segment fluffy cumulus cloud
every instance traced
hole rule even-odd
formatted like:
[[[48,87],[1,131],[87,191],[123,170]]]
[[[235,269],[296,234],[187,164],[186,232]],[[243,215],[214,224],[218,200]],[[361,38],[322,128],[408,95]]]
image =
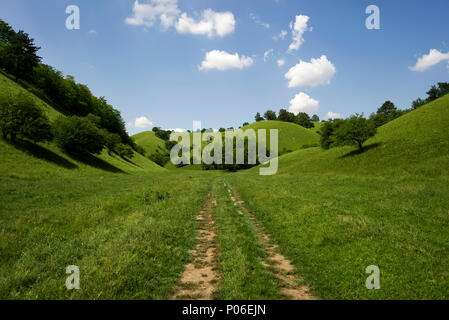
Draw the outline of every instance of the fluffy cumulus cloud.
[[[330,111],[326,114],[326,118],[329,119],[337,119],[341,118],[341,115],[339,113],[335,113]]]
[[[272,54],[273,54],[274,50],[275,49],[270,48],[272,49],[267,50],[264,54],[264,61],[265,63]]]
[[[281,59],[277,60],[277,64],[280,68],[281,67],[285,65],[285,60]]]
[[[336,71],[335,66],[329,61],[325,55],[320,56],[322,57],[316,59],[312,58],[310,62],[300,60],[298,64],[293,67],[285,74],[285,78],[289,80],[288,87],[294,87],[311,86],[313,87],[318,85],[329,84]]]
[[[177,0],[150,0],[149,3],[140,3],[136,0],[133,6],[133,14],[124,21],[128,24],[138,26],[145,26],[149,27],[153,26],[156,22],[160,22],[161,26],[165,28],[173,26],[177,18],[180,13],[178,6]]]
[[[153,124],[154,123],[147,118],[148,117],[143,116],[135,119],[134,126],[137,128],[148,128],[152,126]]]
[[[318,110],[319,106],[319,101],[316,100],[312,98],[306,94],[302,92],[299,92],[290,102],[289,112],[296,114],[300,112],[304,112],[310,115],[312,115]]]
[[[188,16],[187,13],[182,13],[178,7],[178,0],[150,0],[146,3],[141,3],[136,0],[133,6],[133,12],[131,16],[126,18],[125,22],[130,25],[150,27],[154,25],[158,22],[165,29],[175,27],[178,32],[184,34],[188,33],[198,35],[206,35],[209,37],[221,37],[234,32],[236,22],[233,13],[229,12],[216,12],[211,9],[207,9],[203,11],[199,19],[195,19]]]
[[[294,50],[298,50],[303,42],[304,42],[303,35],[305,32],[311,30],[308,26],[309,17],[304,15],[297,15],[295,21],[296,22],[290,22],[290,27],[292,34],[292,40],[293,40],[288,49],[288,53]]]
[[[428,54],[424,55],[418,59],[416,64],[414,65],[416,66],[409,67],[410,70],[415,71],[422,72],[436,65],[442,61],[447,60],[449,60],[449,52],[447,53],[443,53],[435,49],[431,49]]]
[[[251,66],[253,62],[252,58],[244,56],[240,57],[238,53],[232,54],[225,51],[213,50],[206,53],[205,58],[199,67],[198,66],[199,70],[209,70],[214,69],[222,71],[230,69],[242,69]]]
[[[235,28],[235,22],[234,15],[230,12],[215,12],[210,9],[204,10],[200,19],[196,20],[190,17],[185,13],[182,14],[176,24],[176,30],[180,33],[189,33],[199,35],[206,35],[209,37],[213,37],[215,36],[222,37],[233,32]]]

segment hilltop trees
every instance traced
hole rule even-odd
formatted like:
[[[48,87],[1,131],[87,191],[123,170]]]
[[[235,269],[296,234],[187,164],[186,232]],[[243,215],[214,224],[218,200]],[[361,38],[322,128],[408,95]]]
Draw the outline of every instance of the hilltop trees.
[[[277,118],[276,114],[275,112],[271,110],[267,110],[264,114],[264,118],[267,120],[276,120]]]
[[[319,122],[320,120],[319,116],[315,114],[311,117],[311,120],[314,122]]]
[[[255,121],[258,122],[263,121],[264,119],[260,114],[258,111],[255,117]]]
[[[436,84],[438,85],[433,85],[430,90],[425,93],[429,96],[425,99],[418,98],[417,100],[416,100],[412,102],[412,106],[411,107],[412,109],[416,109],[420,107],[425,104],[429,103],[449,93],[449,83],[445,82],[440,82]]]
[[[308,114],[303,112],[299,112],[296,116],[294,122],[304,127],[305,128],[313,128],[314,126],[314,125]]]
[[[325,123],[320,130],[321,138],[321,145],[323,149],[328,149],[333,146],[352,145],[356,145],[361,150],[363,150],[363,145],[368,139],[376,134],[377,130],[373,121],[365,118],[361,115],[356,114],[345,120],[338,119],[336,120],[331,120]]]
[[[37,106],[32,98],[25,94],[21,94],[13,97],[0,96],[0,128],[4,138],[14,143],[18,135],[36,142],[44,141],[48,141],[52,139],[51,127],[48,119],[41,109]]]
[[[402,110],[398,110],[394,104],[394,103],[388,100],[378,109],[376,113],[372,113],[370,117],[370,118],[374,123],[376,127],[379,127],[399,117],[405,113],[406,111]]]

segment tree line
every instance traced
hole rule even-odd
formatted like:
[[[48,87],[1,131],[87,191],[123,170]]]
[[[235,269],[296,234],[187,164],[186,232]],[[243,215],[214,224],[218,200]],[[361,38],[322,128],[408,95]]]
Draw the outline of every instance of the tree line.
[[[8,75],[12,76],[15,81],[65,115],[56,120],[51,125],[48,119],[31,98],[24,95],[9,96],[3,92],[0,102],[1,114],[0,126],[4,138],[13,142],[19,136],[36,141],[47,141],[54,138],[60,147],[69,152],[84,152],[99,153],[105,146],[110,151],[125,157],[133,157],[133,149],[140,153],[144,153],[143,149],[137,146],[126,131],[124,122],[119,111],[108,104],[104,97],[95,97],[87,86],[76,82],[73,76],[64,77],[62,73],[50,66],[41,63],[42,59],[38,54],[40,47],[36,46],[33,40],[28,34],[21,30],[17,32],[4,21],[0,19],[0,68]]]
[[[259,112],[255,115],[255,121],[258,122],[266,120],[275,120],[287,122],[295,123],[306,128],[314,128],[314,122],[319,122],[320,118],[316,114],[311,117],[305,112],[300,112],[295,115],[294,113],[290,112],[285,109],[280,109],[278,116],[275,111],[269,110],[265,112],[263,118]]]

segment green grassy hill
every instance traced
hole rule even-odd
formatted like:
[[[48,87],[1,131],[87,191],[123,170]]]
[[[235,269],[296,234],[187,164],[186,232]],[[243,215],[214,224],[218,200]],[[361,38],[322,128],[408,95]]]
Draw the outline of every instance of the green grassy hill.
[[[262,129],[278,129],[279,152],[281,154],[289,152],[298,150],[302,148],[306,148],[312,146],[317,146],[319,143],[319,136],[316,132],[302,127],[297,124],[279,121],[261,121],[253,123],[242,128],[242,130],[251,129],[257,130]],[[267,131],[267,144],[269,147],[269,134]]]
[[[449,136],[449,94],[399,118],[379,128],[378,134],[366,143],[366,150],[362,153],[357,152],[355,147],[340,147],[325,151],[317,148],[296,151],[280,157],[278,174],[273,176],[259,176],[258,167],[226,177],[230,185],[239,191],[245,201],[279,246],[282,253],[292,260],[299,274],[321,298],[336,299],[448,299],[449,275],[447,268],[449,261]],[[365,286],[365,267],[376,264],[380,269],[381,290],[367,290]]]
[[[0,175],[9,175],[24,178],[35,178],[50,173],[53,175],[70,175],[80,174],[80,170],[84,174],[89,174],[109,172],[138,172],[142,171],[157,172],[163,170],[153,162],[137,153],[134,153],[134,158],[128,161],[121,158],[104,150],[101,155],[92,155],[81,158],[76,158],[68,155],[63,152],[52,143],[43,143],[35,144],[28,142],[19,142],[14,146],[0,139]],[[22,92],[31,95],[36,102],[45,112],[51,121],[62,114],[36,96],[19,85],[4,75],[0,73],[0,94],[15,94]]]
[[[154,132],[150,131],[146,131],[137,134],[133,136],[132,137],[137,144],[144,148],[144,149],[147,153],[147,155],[149,155],[153,153],[158,149],[165,149],[165,143],[163,140],[156,136]]]
[[[280,173],[294,171],[304,173],[320,173],[325,172],[332,173],[336,172],[350,174],[358,173],[378,175],[402,175],[406,174],[411,175],[421,174],[427,176],[447,175],[449,163],[449,115],[449,96],[445,96],[386,124],[379,128],[377,135],[365,142],[365,151],[361,153],[353,147],[339,147],[324,151],[320,148],[311,148],[294,152],[280,157],[279,162]]]

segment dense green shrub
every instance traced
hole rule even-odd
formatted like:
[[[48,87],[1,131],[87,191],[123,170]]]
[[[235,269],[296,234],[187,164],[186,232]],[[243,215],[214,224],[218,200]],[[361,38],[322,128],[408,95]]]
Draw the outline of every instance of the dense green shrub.
[[[8,96],[4,95],[0,96],[0,127],[4,138],[14,142],[17,136],[27,138],[36,142],[43,141],[48,141],[52,139],[52,131],[49,121],[47,117],[31,97],[25,94],[21,94],[14,96]]]
[[[103,149],[105,144],[105,140],[101,131],[97,128],[95,124],[85,117],[80,117],[76,116],[66,117],[61,116],[54,122],[54,134],[57,145],[64,150],[70,153],[95,153],[99,154]]]
[[[120,144],[116,145],[114,150],[120,157],[130,159],[134,157],[134,153],[132,148],[128,145],[122,144],[124,143],[118,143]]]

